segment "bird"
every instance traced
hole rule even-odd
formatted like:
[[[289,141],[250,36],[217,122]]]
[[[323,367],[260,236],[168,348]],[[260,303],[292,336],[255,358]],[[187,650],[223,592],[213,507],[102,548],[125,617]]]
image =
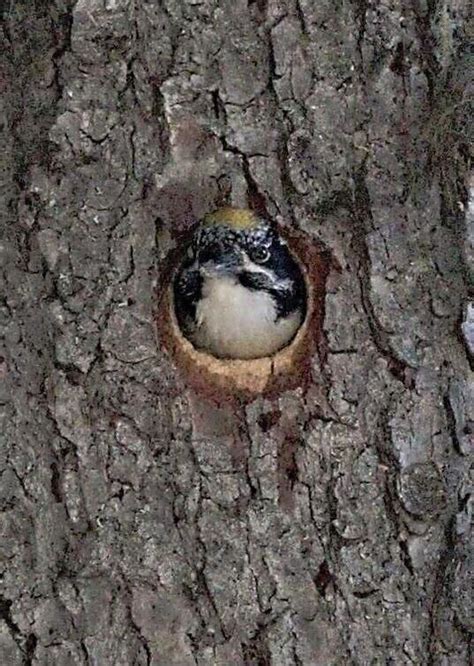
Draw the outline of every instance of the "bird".
[[[221,359],[238,359],[247,360],[270,356],[288,345],[296,334],[304,319],[306,310],[306,288],[301,268],[289,249],[287,243],[274,224],[250,210],[242,208],[224,207],[206,215],[197,226],[184,258],[176,272],[173,282],[173,298],[176,317],[180,330],[196,349]]]

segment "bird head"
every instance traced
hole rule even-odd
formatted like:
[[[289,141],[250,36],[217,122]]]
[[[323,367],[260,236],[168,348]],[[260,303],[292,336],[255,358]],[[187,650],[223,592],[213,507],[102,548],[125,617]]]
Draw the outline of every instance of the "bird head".
[[[250,210],[226,207],[207,215],[198,226],[189,249],[188,255],[176,277],[174,285],[175,307],[180,324],[184,331],[194,331],[206,325],[205,318],[233,317],[234,331],[245,324],[245,313],[239,314],[239,307],[255,308],[254,320],[260,315],[267,321],[270,316],[272,325],[281,327],[287,317],[301,322],[305,309],[306,290],[300,267],[291,253],[286,242],[274,225],[258,216]],[[252,324],[253,330],[259,326],[253,320]],[[210,292],[216,297],[211,301]],[[201,307],[205,300],[207,306]],[[214,310],[219,308],[220,314]]]

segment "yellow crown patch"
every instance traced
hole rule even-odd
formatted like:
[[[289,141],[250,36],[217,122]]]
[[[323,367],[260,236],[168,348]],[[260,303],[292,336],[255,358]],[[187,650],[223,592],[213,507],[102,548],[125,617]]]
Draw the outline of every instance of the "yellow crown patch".
[[[223,207],[205,216],[204,220],[204,224],[209,226],[214,225],[226,225],[232,228],[241,230],[256,227],[259,221],[258,217],[250,210],[246,209],[229,207]]]

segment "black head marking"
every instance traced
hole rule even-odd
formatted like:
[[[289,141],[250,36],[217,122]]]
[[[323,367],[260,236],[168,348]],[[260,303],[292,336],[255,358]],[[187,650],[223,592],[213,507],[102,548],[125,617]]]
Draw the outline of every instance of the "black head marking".
[[[277,310],[277,318],[285,317],[297,310],[305,311],[306,297],[306,289],[304,279],[300,267],[290,252],[285,241],[275,234],[267,247],[269,251],[269,259],[262,265],[270,274],[266,272],[244,271],[239,277],[239,281],[249,289],[264,290],[271,294],[276,304]]]
[[[265,271],[259,272],[243,268],[235,274],[240,283],[248,289],[263,290],[271,294],[276,304],[277,318],[284,317],[299,309],[304,311],[306,300],[306,289],[300,268],[290,252],[286,243],[271,224],[264,220],[258,220],[256,224],[245,228],[235,228],[224,223],[209,225],[202,225],[197,229],[190,247],[190,254],[183,263],[174,281],[174,291],[177,315],[181,328],[185,327],[185,321],[194,321],[196,314],[196,306],[202,295],[203,279],[199,270],[201,262],[218,259],[219,254],[228,254],[238,248],[243,250],[252,262],[252,256],[266,259],[261,264]]]

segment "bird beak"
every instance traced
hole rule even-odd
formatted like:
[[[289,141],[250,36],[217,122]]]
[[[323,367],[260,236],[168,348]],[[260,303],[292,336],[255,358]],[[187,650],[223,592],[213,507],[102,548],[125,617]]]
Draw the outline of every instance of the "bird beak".
[[[226,262],[221,262],[217,263],[210,261],[200,265],[200,272],[203,277],[217,277],[221,276],[228,275],[235,273],[235,265],[230,264]]]
[[[210,259],[200,264],[200,272],[203,277],[219,277],[229,275],[233,275],[237,272],[238,268],[242,266],[242,253],[238,251],[227,252],[224,257]]]

